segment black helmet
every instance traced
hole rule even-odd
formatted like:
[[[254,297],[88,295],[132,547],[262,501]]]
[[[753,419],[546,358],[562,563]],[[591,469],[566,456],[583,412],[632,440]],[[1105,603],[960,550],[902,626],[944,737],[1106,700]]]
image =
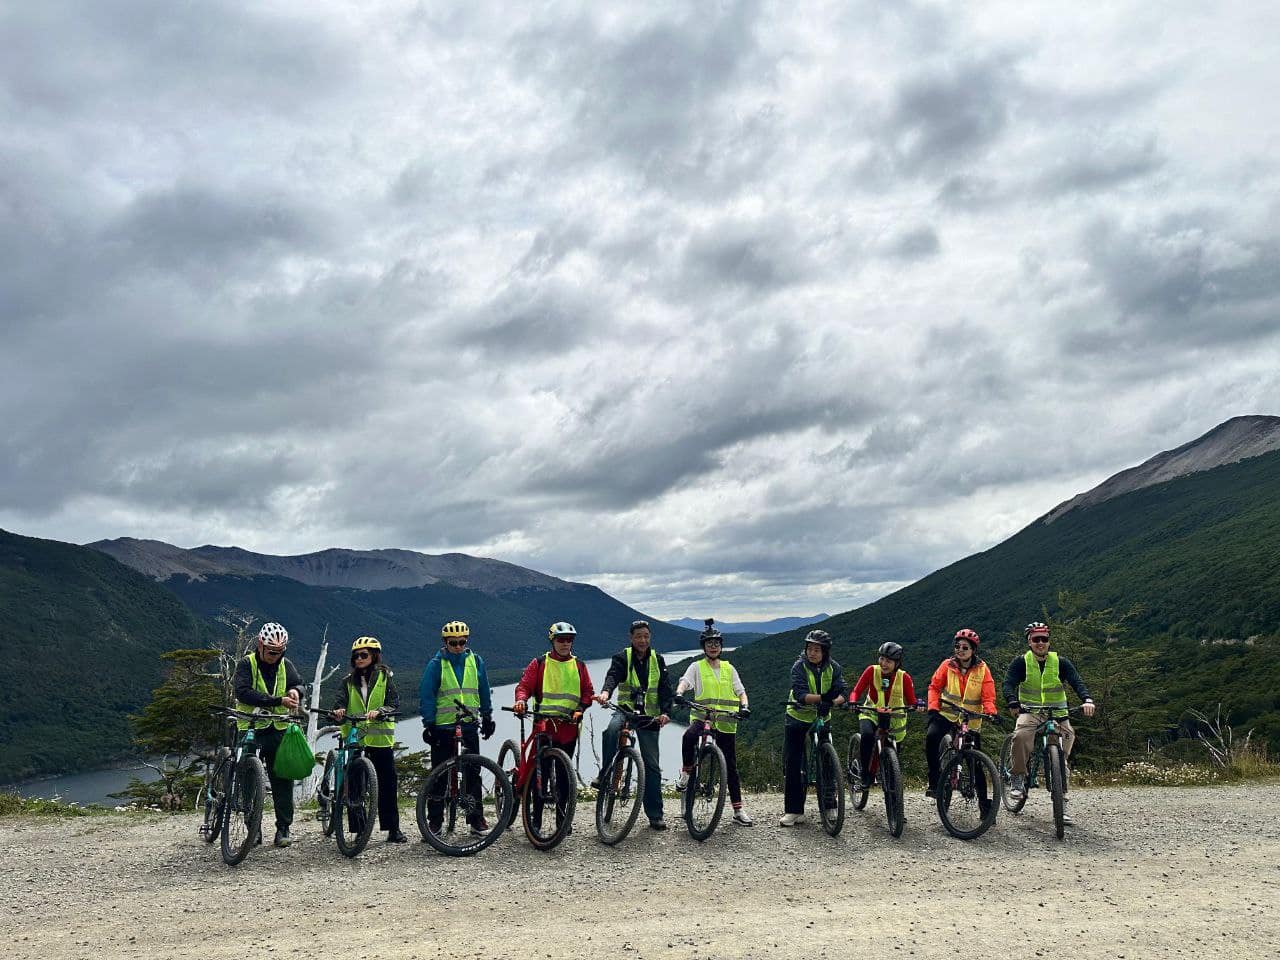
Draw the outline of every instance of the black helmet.
[[[708,618],[704,621],[706,626],[700,635],[700,646],[705,647],[708,641],[713,640],[718,640],[723,646],[723,633],[714,627],[714,618]]]
[[[893,660],[900,666],[904,657],[904,651],[901,645],[895,642],[889,641],[882,644],[879,648],[877,655]]]
[[[832,644],[832,639],[829,633],[820,629],[816,629],[810,631],[806,636],[804,641],[806,644],[813,643],[820,645],[824,651],[830,651]]]

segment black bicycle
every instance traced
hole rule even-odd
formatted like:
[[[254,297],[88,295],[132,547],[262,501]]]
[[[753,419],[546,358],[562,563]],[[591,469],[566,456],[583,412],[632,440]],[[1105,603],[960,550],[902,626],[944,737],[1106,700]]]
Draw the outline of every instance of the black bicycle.
[[[748,711],[729,711],[706,707],[682,697],[676,697],[673,702],[683,706],[697,709],[703,716],[694,722],[699,723],[698,743],[694,753],[694,765],[683,791],[684,818],[690,835],[700,842],[707,840],[714,832],[722,816],[727,792],[727,761],[712,735],[713,724],[719,721],[741,721],[750,715]]]
[[[345,738],[340,728],[333,731],[338,742],[336,748],[327,751],[321,783],[317,794],[318,814],[325,836],[334,836],[338,850],[347,857],[356,857],[366,848],[375,825],[379,788],[377,774],[372,762],[364,753],[358,722],[368,720],[367,715],[346,715],[340,720],[329,710],[308,708],[329,721],[349,724]],[[395,714],[379,711],[380,718],[391,719]]]
[[[1019,814],[1025,805],[1028,791],[1038,785],[1039,775],[1043,770],[1045,785],[1051,796],[1056,837],[1063,840],[1065,833],[1065,803],[1067,788],[1067,767],[1058,724],[1062,718],[1054,718],[1053,712],[1061,712],[1062,708],[1024,709],[1018,713],[1029,713],[1040,719],[1035,731],[1036,748],[1032,753],[1028,767],[1025,787],[1021,797],[1015,799],[1011,797],[1013,733],[1005,738],[1000,755],[1000,775],[1003,787],[1004,806],[1011,814]],[[1080,712],[1083,708],[1079,706],[1067,710],[1068,715]]]
[[[837,752],[831,741],[831,724],[829,715],[819,714],[805,736],[805,754],[802,760],[806,794],[810,786],[814,787],[818,806],[820,823],[827,834],[834,837],[840,833],[844,822],[846,799],[846,783]],[[797,707],[796,703],[792,701],[782,701],[783,707]]]
[[[205,814],[199,831],[205,842],[212,843],[220,837],[222,858],[226,864],[233,866],[243,861],[253,846],[260,842],[262,817],[268,780],[264,764],[258,755],[255,730],[290,717],[258,711],[247,712],[216,706],[211,712],[227,717],[229,722],[247,722],[247,729],[232,734],[232,746],[224,745],[209,758],[199,802]]]
[[[439,852],[453,856],[467,856],[477,853],[494,843],[505,830],[511,819],[514,802],[511,783],[506,773],[494,760],[466,750],[463,743],[463,722],[479,725],[481,718],[474,711],[455,698],[454,756],[433,766],[420,785],[416,802],[416,819],[422,839]]]
[[[633,727],[653,727],[658,722],[655,718],[617,703],[606,701],[603,705],[622,714],[624,719],[619,735],[617,750],[607,769],[600,773],[595,815],[597,832],[602,842],[608,845],[615,845],[627,836],[637,821],[642,804],[646,783],[646,772],[640,751],[632,741]]]
[[[522,820],[526,835],[533,846],[541,850],[553,849],[570,833],[577,800],[577,780],[569,754],[556,745],[545,729],[525,737],[525,719],[549,721],[552,725],[575,722],[561,715],[528,710],[519,715],[521,727],[520,745],[511,740],[505,741],[499,752],[498,764],[507,774],[519,797]],[[508,819],[508,826],[514,822],[515,810],[514,805]],[[512,707],[501,707],[505,711],[516,713]],[[553,813],[546,817],[548,806]]]
[[[938,813],[944,828],[954,837],[965,840],[975,839],[987,831],[995,822],[1001,802],[1001,778],[995,762],[975,745],[975,732],[970,729],[969,721],[973,718],[982,718],[999,726],[1003,725],[1000,716],[969,711],[957,704],[948,704],[948,708],[958,712],[957,734],[947,733],[940,744],[939,774],[935,790]]]
[[[895,838],[900,837],[905,826],[904,787],[896,741],[891,734],[890,725],[894,714],[909,714],[913,709],[905,706],[881,708],[850,704],[848,709],[860,716],[863,710],[873,709],[877,712],[876,743],[869,764],[868,776],[864,778],[861,768],[861,733],[857,730],[851,735],[846,756],[846,774],[855,810],[865,809],[871,785],[878,782],[882,788],[889,833]]]

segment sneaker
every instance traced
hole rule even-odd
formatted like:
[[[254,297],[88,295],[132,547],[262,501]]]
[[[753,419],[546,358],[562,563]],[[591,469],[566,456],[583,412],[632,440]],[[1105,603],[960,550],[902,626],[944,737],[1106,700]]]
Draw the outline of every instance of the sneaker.
[[[739,825],[750,826],[754,825],[754,821],[746,811],[742,808],[738,808],[734,810],[733,821]]]
[[[408,843],[408,838],[399,828],[388,832],[387,842],[392,843],[399,844]]]
[[[925,790],[925,797],[928,799],[936,799],[936,792],[934,788],[930,787]]]
[[[677,784],[677,790],[682,791],[687,787],[690,779],[691,771],[682,769]]]
[[[667,830],[667,825],[663,817],[649,820],[649,825],[651,829],[659,831]]]
[[[591,780],[589,785],[591,789],[599,791],[601,787],[600,777],[598,776]]]
[[[1025,775],[1014,774],[1011,779],[1010,792],[1010,800],[1017,801],[1024,799],[1026,795],[1026,780]]]
[[[290,835],[289,830],[286,826],[285,828],[278,828],[275,834],[274,841],[274,847],[283,848],[290,846],[292,841]]]
[[[804,814],[789,813],[785,813],[779,821],[779,825],[783,827],[791,827],[805,822],[805,818]]]
[[[260,829],[255,835],[253,842],[253,846],[261,846],[263,843],[263,838]]]
[[[479,836],[486,835],[490,829],[487,819],[481,816],[476,818],[470,825],[470,833],[474,836]]]
[[[1062,820],[1064,825],[1074,825],[1074,820],[1070,811],[1070,805],[1068,797],[1063,797],[1063,807]]]

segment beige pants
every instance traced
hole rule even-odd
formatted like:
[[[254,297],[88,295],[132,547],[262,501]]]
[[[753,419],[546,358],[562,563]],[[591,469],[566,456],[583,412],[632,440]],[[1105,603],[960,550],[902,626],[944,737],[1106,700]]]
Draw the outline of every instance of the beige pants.
[[[1025,776],[1028,770],[1028,763],[1035,744],[1035,732],[1041,721],[1036,715],[1023,713],[1018,716],[1015,727],[1011,769],[1012,774]],[[1061,738],[1064,761],[1070,756],[1075,740],[1075,735],[1069,720],[1061,719],[1055,722]]]

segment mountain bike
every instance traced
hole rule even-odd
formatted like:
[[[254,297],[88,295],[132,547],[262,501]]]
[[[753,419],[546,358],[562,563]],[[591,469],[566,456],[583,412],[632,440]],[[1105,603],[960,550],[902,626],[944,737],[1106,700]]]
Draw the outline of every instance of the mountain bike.
[[[740,721],[749,716],[749,712],[721,710],[700,705],[683,697],[676,697],[673,702],[688,707],[696,707],[704,716],[694,722],[699,724],[698,741],[694,754],[694,765],[683,791],[684,817],[690,836],[701,842],[707,840],[714,832],[722,816],[727,790],[727,765],[724,755],[712,736],[713,724],[718,721]]]
[[[257,711],[245,712],[217,706],[211,711],[234,721],[248,721],[249,727],[232,735],[233,746],[223,746],[214,754],[215,762],[212,770],[207,769],[200,802],[204,810],[204,820],[199,831],[206,842],[211,843],[220,836],[222,860],[233,867],[243,861],[253,846],[260,841],[261,825],[267,785],[266,769],[257,753],[256,728],[289,718],[281,715]]]
[[[596,828],[601,841],[608,845],[615,845],[627,836],[636,822],[642,805],[646,782],[646,771],[640,751],[633,741],[633,726],[656,725],[656,719],[618,703],[605,700],[603,707],[620,712],[624,719],[619,735],[617,750],[607,769],[600,773],[595,812]]]
[[[520,800],[519,806],[526,835],[536,849],[549,850],[558,845],[571,830],[577,799],[577,779],[569,755],[555,744],[546,728],[536,729],[526,738],[525,721],[530,717],[536,721],[548,721],[553,729],[559,724],[579,724],[560,715],[527,710],[520,716],[521,730],[519,747],[511,740],[505,741],[499,752],[499,765],[508,775]],[[545,811],[549,804],[554,812],[551,825],[545,825]],[[508,820],[508,826],[514,822],[514,805]],[[515,713],[513,707],[502,707],[504,711]]]
[[[807,792],[809,786],[814,786],[821,825],[827,834],[834,837],[840,833],[845,818],[846,784],[837,753],[831,742],[831,728],[829,715],[819,714],[805,736],[805,754],[802,760]],[[797,703],[782,700],[783,707],[796,707]]]
[[[876,743],[869,764],[868,776],[865,780],[861,768],[861,733],[857,730],[851,735],[846,756],[846,775],[855,810],[865,809],[871,784],[879,782],[882,788],[888,827],[891,837],[900,837],[905,826],[904,787],[896,739],[891,735],[890,723],[895,713],[909,714],[913,707],[873,707],[851,704],[847,708],[856,715],[869,708],[877,712]]]
[[[1063,718],[1054,718],[1048,708],[1035,709],[1021,709],[1018,713],[1029,713],[1041,719],[1035,730],[1036,745],[1029,762],[1025,787],[1022,797],[1015,800],[1010,795],[1012,776],[1012,757],[1014,734],[1009,734],[1002,745],[1000,756],[1000,774],[1003,787],[1004,806],[1010,813],[1019,814],[1025,805],[1028,791],[1038,785],[1038,776],[1043,769],[1046,788],[1051,795],[1056,837],[1063,840],[1065,833],[1064,816],[1068,777],[1066,760],[1057,723]],[[1067,710],[1068,716],[1081,711],[1082,707],[1078,706]]]
[[[463,722],[480,725],[480,715],[454,698],[456,713],[453,736],[455,746],[453,756],[432,766],[419,787],[416,803],[416,819],[422,838],[439,852],[453,856],[473,855],[488,847],[500,837],[511,819],[514,801],[511,783],[505,771],[493,760],[466,749],[463,740]]]
[[[317,793],[318,814],[325,836],[334,836],[338,850],[347,857],[354,858],[366,848],[375,825],[379,789],[376,771],[371,760],[363,754],[363,745],[358,723],[369,719],[367,715],[347,714],[339,721],[330,710],[307,708],[331,722],[341,722],[350,725],[345,739],[340,728],[332,731],[338,742],[336,748],[327,752],[320,786]],[[379,711],[380,718],[391,718],[395,714]]]
[[[975,745],[975,732],[970,730],[970,718],[983,718],[999,726],[1003,725],[1001,718],[967,710],[956,704],[947,705],[958,712],[957,733],[945,735],[939,747],[940,756],[938,780],[935,789],[938,814],[945,829],[954,837],[965,840],[975,839],[987,831],[995,822],[1001,802],[1001,779],[995,762]]]

